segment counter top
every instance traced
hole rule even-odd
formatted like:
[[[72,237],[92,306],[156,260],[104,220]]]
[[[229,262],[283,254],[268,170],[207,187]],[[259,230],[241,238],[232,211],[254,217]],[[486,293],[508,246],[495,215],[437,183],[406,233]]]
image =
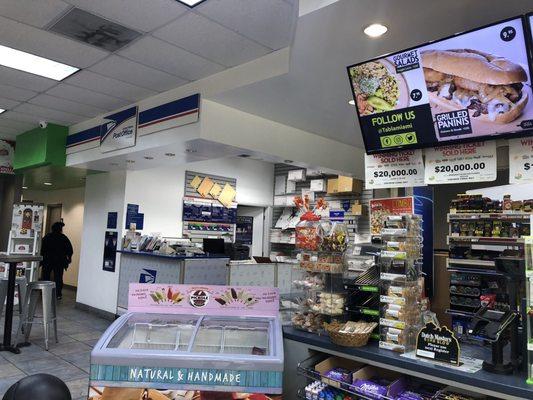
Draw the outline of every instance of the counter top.
[[[506,398],[533,399],[533,386],[526,383],[526,372],[520,372],[513,375],[501,375],[489,373],[483,370],[473,373],[466,373],[444,366],[401,356],[395,352],[379,348],[377,342],[371,342],[366,346],[358,348],[347,348],[332,343],[327,336],[322,336],[297,330],[291,327],[283,327],[284,339],[305,343],[315,350],[322,350],[327,353],[368,363],[378,367],[382,366],[425,379],[452,385],[460,384],[465,388],[470,387],[474,391],[481,389],[487,394],[494,396]],[[468,356],[479,350],[478,346],[462,344],[461,349],[462,353]]]
[[[146,252],[126,250],[117,250],[118,253],[126,254],[131,255],[153,257],[160,258],[181,260],[198,259],[222,259],[226,258],[229,259],[229,257],[225,255],[200,255],[192,256],[174,255],[170,255],[150,252]]]

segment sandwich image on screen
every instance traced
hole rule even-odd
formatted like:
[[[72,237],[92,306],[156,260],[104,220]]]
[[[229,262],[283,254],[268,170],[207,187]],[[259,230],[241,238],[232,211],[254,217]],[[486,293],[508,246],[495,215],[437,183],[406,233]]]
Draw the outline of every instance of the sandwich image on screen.
[[[520,65],[506,58],[476,50],[469,49],[435,50],[430,49],[421,52],[424,76],[433,113],[467,110],[474,133],[491,134],[502,130],[495,126],[508,124],[518,119],[523,113],[529,100],[527,81],[528,77],[525,69]]]

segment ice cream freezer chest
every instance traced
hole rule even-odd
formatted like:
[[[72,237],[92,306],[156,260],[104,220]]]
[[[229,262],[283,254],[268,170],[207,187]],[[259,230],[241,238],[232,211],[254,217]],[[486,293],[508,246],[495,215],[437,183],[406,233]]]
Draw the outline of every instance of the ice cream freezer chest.
[[[239,399],[259,400],[264,399],[281,399],[283,366],[283,346],[281,324],[278,315],[279,293],[273,288],[148,284],[132,284],[130,288],[129,312],[118,319],[108,328],[95,347],[91,355],[89,400],[170,400],[188,399],[192,400]]]

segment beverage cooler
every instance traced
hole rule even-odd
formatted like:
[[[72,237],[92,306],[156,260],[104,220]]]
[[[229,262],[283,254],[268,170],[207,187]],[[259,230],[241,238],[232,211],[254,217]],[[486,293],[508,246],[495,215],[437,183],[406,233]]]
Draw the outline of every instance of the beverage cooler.
[[[116,320],[103,335],[92,352],[89,394],[89,400],[220,400],[224,399],[281,400],[283,365],[283,345],[281,323],[278,317],[279,294],[276,288],[216,286],[203,285],[130,284],[128,313]]]

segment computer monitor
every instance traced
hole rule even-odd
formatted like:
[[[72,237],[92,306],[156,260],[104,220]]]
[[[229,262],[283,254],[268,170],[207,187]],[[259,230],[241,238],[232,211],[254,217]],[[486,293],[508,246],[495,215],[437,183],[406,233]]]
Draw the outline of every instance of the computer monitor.
[[[203,249],[205,253],[211,254],[224,255],[225,253],[225,248],[224,239],[218,239],[204,238],[203,241]]]

